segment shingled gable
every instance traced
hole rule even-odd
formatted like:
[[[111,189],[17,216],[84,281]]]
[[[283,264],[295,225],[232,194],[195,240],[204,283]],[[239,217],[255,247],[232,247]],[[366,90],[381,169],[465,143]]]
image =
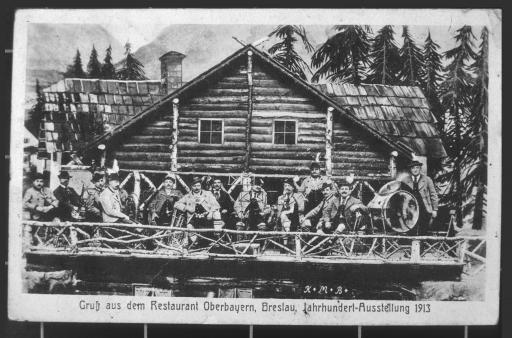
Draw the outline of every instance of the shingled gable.
[[[50,153],[57,151],[69,151],[78,150],[92,140],[94,133],[103,133],[122,123],[143,111],[146,107],[158,101],[164,96],[161,90],[160,80],[130,81],[93,79],[66,78],[48,87],[43,89],[44,111],[44,119],[41,123],[39,138],[39,154]]]
[[[244,55],[250,50],[257,56],[290,80],[327,105],[331,106],[342,116],[348,119],[358,126],[386,144],[392,149],[395,149],[406,158],[411,158],[413,153],[413,149],[399,140],[389,138],[388,136],[371,127],[343,107],[334,99],[325,94],[314,86],[297,77],[265,53],[260,51],[251,45],[247,45],[236,52],[215,66],[201,74],[176,91],[168,95],[160,101],[149,107],[139,114],[121,124],[108,133],[99,137],[89,144],[85,150],[86,153],[92,150],[99,144],[108,142],[112,139],[121,135],[131,127],[157,112],[163,107],[170,105],[173,99],[177,98],[196,87],[218,72],[219,72],[233,62]]]

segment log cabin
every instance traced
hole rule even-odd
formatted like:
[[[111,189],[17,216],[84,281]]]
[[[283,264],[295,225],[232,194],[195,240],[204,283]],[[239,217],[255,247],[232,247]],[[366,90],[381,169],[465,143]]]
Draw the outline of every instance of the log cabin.
[[[181,83],[181,61],[184,56],[176,52],[170,52],[161,57],[162,67],[162,79],[159,86],[157,81],[133,82],[90,80],[80,80],[83,92],[83,81],[96,82],[92,91],[98,92],[94,111],[102,113],[102,119],[110,122],[110,129],[86,142],[79,149],[87,159],[98,156],[98,145],[106,144],[107,158],[117,160],[121,169],[154,172],[177,172],[193,174],[235,173],[250,172],[259,176],[279,177],[306,174],[312,161],[319,158],[327,174],[338,178],[353,173],[358,178],[373,180],[385,180],[393,178],[413,157],[429,164],[439,162],[446,154],[436,127],[436,121],[420,88],[403,86],[332,84],[311,84],[299,78],[277,62],[269,55],[251,45],[247,45],[187,83]],[[120,118],[112,112],[120,110],[115,100],[116,95],[121,95],[123,102],[130,102],[136,107]],[[70,110],[69,104],[53,103],[55,112]],[[64,93],[58,93],[56,100],[66,96],[66,85],[70,80],[64,79]],[[114,95],[114,101],[110,102],[103,98],[99,101],[102,95]],[[45,96],[52,93],[59,86],[45,90]],[[73,120],[73,114],[68,113],[67,122]],[[98,108],[111,103],[110,107]]]

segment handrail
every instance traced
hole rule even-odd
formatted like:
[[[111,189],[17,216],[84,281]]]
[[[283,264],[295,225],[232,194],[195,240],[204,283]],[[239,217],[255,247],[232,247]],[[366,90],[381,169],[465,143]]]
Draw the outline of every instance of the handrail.
[[[486,240],[487,238],[483,236],[456,236],[452,237],[436,236],[409,236],[399,235],[377,234],[350,234],[346,233],[334,234],[329,234],[313,232],[259,231],[250,230],[212,229],[190,229],[186,228],[139,224],[119,223],[77,222],[44,222],[23,220],[22,223],[24,225],[45,227],[68,227],[72,226],[101,227],[113,227],[139,229],[160,230],[186,232],[203,233],[226,233],[252,235],[290,235],[332,237],[355,238],[376,238],[399,239],[424,240],[444,240],[448,241],[463,240]]]

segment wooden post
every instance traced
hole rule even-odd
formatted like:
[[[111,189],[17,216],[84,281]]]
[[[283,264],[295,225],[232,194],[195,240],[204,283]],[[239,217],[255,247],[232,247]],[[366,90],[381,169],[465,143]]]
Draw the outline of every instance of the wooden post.
[[[326,174],[328,176],[332,176],[332,145],[333,123],[333,112],[334,108],[332,107],[328,107],[327,111],[326,126],[326,131],[325,133],[326,137],[325,152]]]
[[[106,146],[104,144],[100,144],[98,147],[98,148],[101,152],[100,163],[100,167],[103,168],[105,167],[106,161]]]
[[[390,175],[392,179],[396,178],[397,174],[396,159],[396,158],[398,155],[397,151],[393,151],[391,152],[390,161]]]
[[[172,129],[172,133],[171,156],[171,170],[172,172],[176,172],[178,168],[177,167],[177,159],[178,155],[177,151],[178,139],[178,129],[179,107],[179,100],[180,99],[177,98],[173,99],[173,112]]]
[[[416,263],[420,261],[421,260],[420,245],[420,241],[418,240],[412,240],[411,245],[411,261]]]
[[[244,170],[248,172],[251,153],[251,141],[250,139],[252,122],[253,98],[252,100],[253,90],[252,65],[252,58],[253,52],[249,50],[247,53],[247,68],[248,90],[248,111],[246,127],[246,153],[244,165]]]
[[[302,259],[302,252],[300,239],[300,235],[296,234],[295,237],[295,251],[297,261]]]

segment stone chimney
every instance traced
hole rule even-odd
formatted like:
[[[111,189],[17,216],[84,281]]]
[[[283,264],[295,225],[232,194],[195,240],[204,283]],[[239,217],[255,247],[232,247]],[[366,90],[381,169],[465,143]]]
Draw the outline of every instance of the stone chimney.
[[[161,65],[161,77],[163,90],[166,94],[174,91],[182,86],[182,61],[185,55],[175,51],[170,51],[159,58]]]

